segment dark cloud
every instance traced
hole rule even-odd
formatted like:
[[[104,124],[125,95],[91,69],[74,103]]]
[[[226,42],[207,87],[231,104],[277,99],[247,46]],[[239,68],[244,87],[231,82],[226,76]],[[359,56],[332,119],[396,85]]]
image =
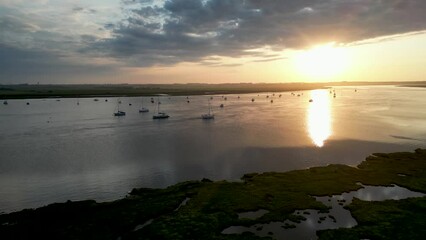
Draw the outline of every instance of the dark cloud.
[[[59,54],[44,51],[29,49],[22,49],[6,45],[0,43],[0,84],[9,83],[31,83],[42,82],[46,83],[65,82],[81,82],[81,77],[107,75],[117,70],[110,66],[99,66],[90,64],[76,63],[65,59]]]
[[[387,41],[406,33],[415,33],[426,29],[426,0],[219,0],[122,0],[119,8],[97,8],[76,6],[72,4],[53,9],[50,14],[40,15],[38,10],[11,8],[0,8],[0,83],[11,82],[36,82],[45,79],[75,79],[81,76],[95,76],[119,71],[119,67],[146,67],[156,65],[171,65],[182,62],[197,62],[202,65],[215,66],[236,66],[241,63],[222,64],[223,57],[251,58],[243,61],[265,62],[283,59],[280,51],[286,49],[299,49],[315,44],[333,41],[345,44],[367,44],[371,42],[366,40],[379,37],[379,41]],[[105,62],[116,62],[115,66],[108,64],[103,66],[92,64],[85,64],[81,62],[95,62],[97,58],[104,58]]]
[[[34,25],[24,21],[14,16],[8,15],[3,15],[5,16],[0,16],[0,33],[4,34],[8,32],[18,32],[16,33],[29,32],[34,31],[38,29],[37,26]]]
[[[88,8],[85,8],[78,6],[74,7],[72,9],[73,12],[78,13],[84,13],[93,14],[97,13],[97,10]]]
[[[98,39],[98,37],[91,35],[90,35],[85,34],[80,36],[81,38],[81,42],[88,44],[86,43],[93,43],[97,41]]]
[[[72,11],[73,10],[75,12],[80,12],[84,11],[84,8],[82,7],[73,7]]]
[[[108,23],[104,25],[105,30],[106,29],[110,29],[111,30],[115,28],[115,24],[111,23]]]
[[[274,57],[272,58],[267,58],[255,60],[251,61],[253,62],[268,62],[282,60],[289,59],[285,57]]]
[[[132,6],[129,17],[121,23],[115,25],[112,38],[97,43],[94,48],[111,56],[128,60],[131,65],[140,66],[165,65],[188,61],[198,61],[208,56],[216,55],[234,57],[248,56],[247,50],[257,48],[268,47],[273,50],[282,50],[288,48],[303,48],[313,44],[332,41],[345,44],[376,37],[422,30],[426,30],[426,0],[344,0],[340,1],[330,0],[207,0],[169,0],[160,5],[157,1],[140,1],[124,1]],[[140,7],[134,7],[138,2]]]

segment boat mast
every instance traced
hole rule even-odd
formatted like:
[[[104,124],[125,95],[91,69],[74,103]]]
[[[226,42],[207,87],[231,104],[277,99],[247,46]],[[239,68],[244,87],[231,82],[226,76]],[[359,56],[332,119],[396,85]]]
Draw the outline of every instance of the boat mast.
[[[159,96],[157,99],[157,115],[159,113],[160,105]]]

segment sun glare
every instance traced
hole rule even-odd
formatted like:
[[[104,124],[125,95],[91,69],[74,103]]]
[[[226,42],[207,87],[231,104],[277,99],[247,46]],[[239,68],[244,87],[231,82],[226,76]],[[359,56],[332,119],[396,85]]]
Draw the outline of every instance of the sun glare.
[[[348,57],[346,52],[344,48],[339,47],[335,47],[335,43],[329,43],[329,44],[317,46],[311,49],[304,51],[298,53],[295,58],[295,66],[298,72],[302,75],[311,79],[311,80],[332,78],[343,72],[347,68],[348,64]]]
[[[332,133],[331,126],[331,113],[330,98],[328,92],[325,90],[314,90],[310,92],[312,101],[309,105],[307,117],[307,122],[309,135],[313,143],[318,147],[323,147],[325,141],[329,138]]]

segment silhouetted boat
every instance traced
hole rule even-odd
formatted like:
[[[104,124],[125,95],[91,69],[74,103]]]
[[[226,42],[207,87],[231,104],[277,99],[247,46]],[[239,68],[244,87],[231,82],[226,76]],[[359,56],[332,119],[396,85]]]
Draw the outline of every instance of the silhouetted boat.
[[[124,116],[127,114],[123,111],[120,111],[119,108],[119,104],[120,106],[121,101],[118,101],[117,106],[117,112],[114,112],[114,116]]]
[[[159,112],[153,116],[153,119],[162,119],[169,118],[169,115],[163,112]]]
[[[114,116],[124,116],[127,114],[123,111],[118,111],[114,113]]]
[[[310,99],[309,102],[313,102],[313,99]]]
[[[94,99],[94,101],[100,101],[98,99]]]
[[[141,102],[141,108],[139,109],[139,113],[142,113],[149,112],[149,109],[148,109],[144,107],[143,106],[143,99]]]
[[[153,115],[153,119],[164,119],[169,118],[169,115],[164,112],[160,112],[160,102],[158,99],[157,108],[157,113]]]
[[[210,101],[209,99],[209,110],[207,114],[203,114],[201,115],[202,119],[206,119],[206,120],[210,119],[214,119],[214,115],[211,110],[211,106]]]
[[[8,102],[6,100],[2,103],[5,105],[8,105]]]

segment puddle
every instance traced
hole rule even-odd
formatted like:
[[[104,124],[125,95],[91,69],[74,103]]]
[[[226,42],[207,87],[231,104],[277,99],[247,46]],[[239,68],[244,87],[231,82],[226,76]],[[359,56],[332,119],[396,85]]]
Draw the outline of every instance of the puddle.
[[[418,192],[411,191],[405,188],[395,185],[390,186],[392,187],[374,186],[369,186],[361,185],[364,187],[356,191],[353,191],[348,193],[344,193],[340,195],[333,196],[333,198],[336,198],[342,201],[344,200],[346,205],[352,202],[353,197],[355,197],[365,201],[377,201],[392,200],[396,200],[414,197],[421,197],[426,196],[425,194]],[[316,199],[321,199],[325,197],[320,197]]]
[[[359,190],[330,197],[316,197],[317,201],[321,202],[325,205],[331,207],[328,213],[321,213],[316,210],[297,210],[292,214],[304,216],[306,220],[299,223],[295,223],[288,220],[281,222],[273,222],[266,224],[256,224],[249,227],[239,226],[232,226],[222,231],[223,234],[240,234],[244,232],[251,232],[262,237],[270,236],[276,239],[317,239],[316,232],[318,230],[342,228],[351,228],[357,224],[349,211],[343,208],[352,202],[353,197],[366,201],[371,201],[396,200],[413,197],[422,197],[426,194],[411,191],[401,187],[394,185],[392,187],[374,186],[364,186]]]
[[[261,217],[265,214],[269,212],[268,210],[260,209],[261,210],[247,212],[239,213],[238,215],[239,219],[243,219],[244,218],[253,220]]]

